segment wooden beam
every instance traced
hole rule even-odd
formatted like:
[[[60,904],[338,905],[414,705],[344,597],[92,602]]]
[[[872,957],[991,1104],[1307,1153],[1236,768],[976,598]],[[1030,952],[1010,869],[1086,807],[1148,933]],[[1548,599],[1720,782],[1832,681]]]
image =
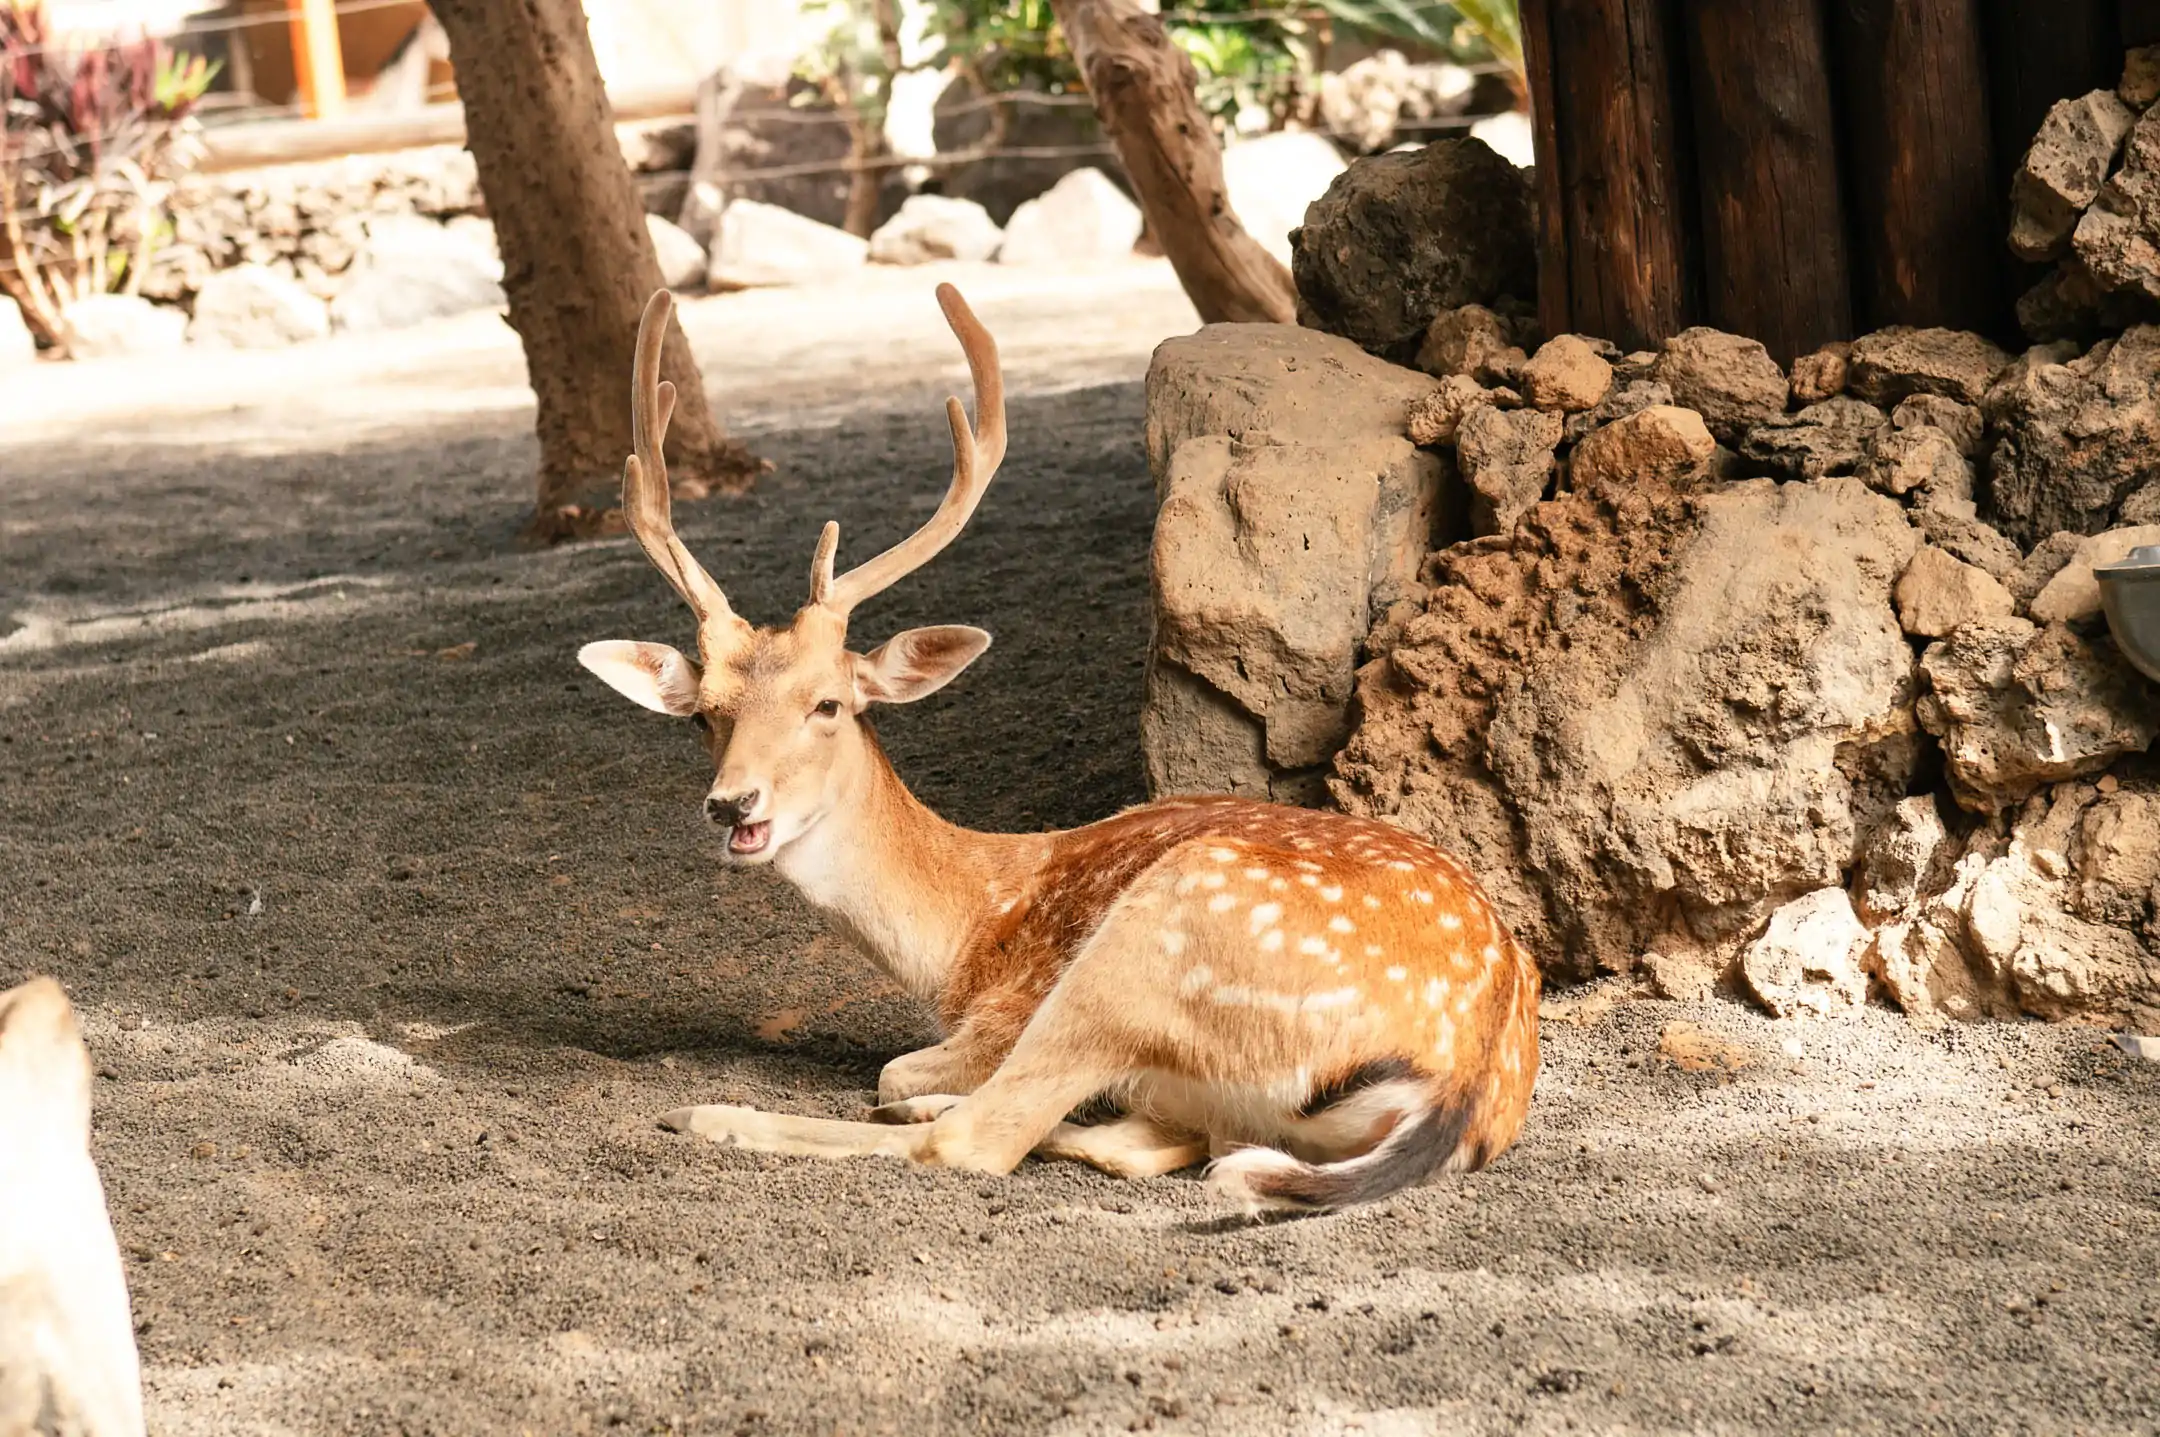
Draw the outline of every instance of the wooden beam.
[[[1847,191],[1853,214],[1857,321],[1866,330],[1894,324],[1949,327],[2007,334],[2012,328],[2003,246],[2006,182],[1994,158],[1979,0],[1833,0],[1833,33],[1844,68],[1842,90]]]
[[[288,15],[298,94],[305,115],[315,119],[337,119],[346,112],[345,74],[334,0],[298,0]]]
[[[1851,332],[1851,275],[1837,163],[1837,141],[1823,0],[1684,0],[1683,13],[1702,211],[1705,316],[1710,325],[1761,340],[1781,364]]]
[[[352,116],[336,121],[279,120],[208,128],[201,134],[205,152],[195,169],[213,173],[335,158],[350,154],[382,153],[445,144],[464,145],[466,138],[464,110],[459,104],[444,104],[406,115]],[[696,91],[688,86],[669,86],[609,93],[610,107],[617,122],[693,115]]]
[[[1994,127],[1995,155],[1999,169],[2014,170],[2048,110],[2056,101],[2115,86],[2120,76],[2124,50],[2115,0],[1985,0],[1983,12],[1990,76],[1990,106]]]
[[[1700,317],[1700,258],[1681,42],[1674,0],[1523,0],[1521,13],[1540,151],[1538,157],[1542,234],[1540,307],[1550,330],[1570,329],[1609,338],[1628,350],[1655,345]],[[1564,284],[1549,278],[1556,266],[1564,268]]]

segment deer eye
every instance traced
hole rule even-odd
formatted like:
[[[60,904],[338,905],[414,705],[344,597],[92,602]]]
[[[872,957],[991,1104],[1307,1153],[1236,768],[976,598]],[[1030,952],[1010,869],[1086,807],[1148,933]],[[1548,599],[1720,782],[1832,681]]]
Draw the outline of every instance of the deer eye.
[[[693,712],[690,716],[690,720],[696,728],[702,731],[710,731],[710,720],[701,712]]]
[[[832,718],[838,716],[841,706],[838,699],[828,699],[819,703],[814,710],[816,716],[824,718]]]

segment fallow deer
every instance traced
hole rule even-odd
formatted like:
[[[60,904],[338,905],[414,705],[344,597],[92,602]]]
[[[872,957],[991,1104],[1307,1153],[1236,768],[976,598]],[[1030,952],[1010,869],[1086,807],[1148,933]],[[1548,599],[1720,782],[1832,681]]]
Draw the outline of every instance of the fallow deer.
[[[637,704],[696,723],[717,769],[703,812],[724,831],[728,865],[772,865],[941,1020],[945,1040],[885,1065],[870,1121],[821,1120],[711,1104],[666,1114],[663,1126],[760,1152],[837,1157],[876,1154],[1000,1174],[1030,1154],[1077,1159],[1122,1176],[1163,1174],[1213,1157],[1207,1180],[1248,1208],[1323,1209],[1376,1198],[1446,1168],[1477,1169],[1514,1141],[1525,1114],[1538,1066],[1538,974],[1461,861],[1384,823],[1227,797],[1169,797],[1068,832],[1008,835],[965,831],[929,811],[898,778],[863,715],[873,704],[917,701],[946,685],[990,645],[989,633],[957,625],[906,630],[865,654],[846,647],[852,611],[949,546],[975,511],[1007,448],[1002,382],[994,341],[950,284],[937,297],[972,371],[977,420],[948,400],[955,466],[946,496],[918,533],[836,577],[837,523],[825,524],[811,565],[809,601],[784,627],[751,626],[675,534],[662,451],[674,390],[656,379],[671,300],[656,293],[643,316],[634,365],[634,455],[625,464],[622,508],[630,531],[697,617],[698,660],[652,642],[600,642],[579,651],[583,665]],[[1100,1097],[1123,1115],[1089,1127],[1067,1117]]]

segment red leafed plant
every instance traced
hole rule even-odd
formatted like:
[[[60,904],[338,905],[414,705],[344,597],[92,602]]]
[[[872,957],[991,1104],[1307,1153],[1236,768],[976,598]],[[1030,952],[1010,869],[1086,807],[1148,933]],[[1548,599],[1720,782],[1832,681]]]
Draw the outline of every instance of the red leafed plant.
[[[200,153],[192,111],[215,73],[201,58],[176,56],[151,37],[70,44],[59,41],[41,0],[0,0],[0,290],[16,299],[32,332],[46,345],[66,347],[66,306],[91,294],[138,290],[152,250],[168,227],[166,204],[174,181]]]

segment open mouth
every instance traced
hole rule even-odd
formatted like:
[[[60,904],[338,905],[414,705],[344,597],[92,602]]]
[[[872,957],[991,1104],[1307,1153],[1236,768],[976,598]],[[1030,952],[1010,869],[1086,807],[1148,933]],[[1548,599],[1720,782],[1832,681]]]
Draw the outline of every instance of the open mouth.
[[[728,840],[728,851],[733,854],[748,856],[763,852],[769,844],[771,835],[771,821],[738,824],[731,829]]]

